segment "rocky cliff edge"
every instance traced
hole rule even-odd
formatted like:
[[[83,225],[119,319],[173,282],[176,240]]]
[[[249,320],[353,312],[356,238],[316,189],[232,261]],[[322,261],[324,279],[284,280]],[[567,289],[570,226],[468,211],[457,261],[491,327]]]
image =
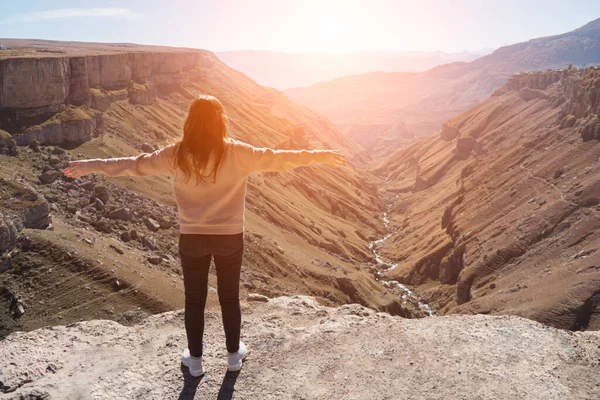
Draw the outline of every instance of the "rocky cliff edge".
[[[66,326],[49,327],[26,333],[13,333],[0,344],[0,399],[90,398],[99,399],[190,399],[194,398],[287,399],[600,399],[600,381],[597,376],[600,359],[600,332],[569,332],[547,327],[541,324],[514,316],[467,316],[433,317],[416,320],[394,317],[356,305],[331,308],[321,306],[308,297],[282,297],[263,302],[253,302],[245,306],[243,336],[251,351],[241,373],[226,373],[226,360],[219,313],[207,313],[205,367],[208,373],[202,378],[193,378],[180,365],[179,356],[185,344],[182,311],[154,315],[136,325],[128,326],[105,320],[82,322]]]

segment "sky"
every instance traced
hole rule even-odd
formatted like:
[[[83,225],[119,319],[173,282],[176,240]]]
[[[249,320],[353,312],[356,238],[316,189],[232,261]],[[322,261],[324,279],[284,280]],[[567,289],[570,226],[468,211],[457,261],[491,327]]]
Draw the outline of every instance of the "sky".
[[[168,1],[148,0],[115,1],[69,0],[36,0],[22,1],[0,0],[0,38],[30,38],[71,41],[120,42],[200,48],[216,51],[237,50],[267,50],[289,52],[343,52],[363,50],[398,51],[440,51],[453,52],[494,48],[538,37],[564,33],[600,17],[600,0],[355,0],[172,0]]]

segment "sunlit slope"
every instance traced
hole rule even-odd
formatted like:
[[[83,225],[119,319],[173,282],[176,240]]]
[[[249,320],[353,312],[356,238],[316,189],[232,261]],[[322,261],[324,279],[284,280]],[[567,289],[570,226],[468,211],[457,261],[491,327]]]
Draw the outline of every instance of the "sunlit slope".
[[[379,72],[345,77],[315,84],[308,87],[291,89],[284,91],[291,99],[329,117],[333,123],[353,132],[354,137],[361,135],[372,136],[375,128],[385,126],[394,130],[400,139],[426,135],[436,132],[444,121],[484,100],[497,88],[506,82],[510,75],[518,72],[557,68],[565,68],[571,63],[575,66],[583,67],[600,63],[600,20],[596,20],[574,31],[559,35],[540,38],[500,48],[491,54],[470,62],[458,62],[439,66],[425,72],[415,73],[387,73]],[[391,150],[382,149],[379,154],[387,155]],[[386,129],[378,129],[376,135],[385,133]]]
[[[445,312],[494,313],[518,314],[560,327],[575,329],[599,327],[600,272],[597,248],[600,219],[600,138],[598,96],[600,77],[596,69],[534,73],[515,76],[490,98],[447,122],[440,134],[422,139],[388,157],[374,173],[386,177],[392,216],[398,230],[381,251],[390,259],[399,263],[398,267],[387,272],[388,276],[416,286]]]

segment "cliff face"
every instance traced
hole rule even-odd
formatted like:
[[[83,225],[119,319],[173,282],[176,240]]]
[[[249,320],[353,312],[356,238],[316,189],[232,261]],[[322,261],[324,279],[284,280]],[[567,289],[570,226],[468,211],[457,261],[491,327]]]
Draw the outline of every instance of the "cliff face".
[[[128,99],[135,104],[150,104],[162,89],[167,89],[175,85],[181,85],[199,77],[199,67],[210,62],[200,51],[183,52],[139,52],[58,57],[16,57],[0,59],[0,128],[14,134],[18,144],[26,144],[35,139],[41,143],[54,144],[66,142],[81,142],[89,140],[100,119],[97,113],[88,111],[89,107],[102,112],[107,109],[111,101]],[[75,121],[61,119],[60,124],[55,121],[48,123],[54,116],[65,111],[67,106],[82,106],[88,115]]]

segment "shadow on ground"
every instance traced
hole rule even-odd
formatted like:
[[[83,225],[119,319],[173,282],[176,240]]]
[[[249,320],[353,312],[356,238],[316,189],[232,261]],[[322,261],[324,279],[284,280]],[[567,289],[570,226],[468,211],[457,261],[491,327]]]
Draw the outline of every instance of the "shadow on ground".
[[[181,369],[184,379],[184,385],[179,396],[178,400],[194,400],[198,387],[206,375],[195,377],[190,374],[188,368],[182,364]],[[217,396],[217,400],[231,400],[235,389],[234,387],[240,372],[228,372],[224,376],[222,383]]]

